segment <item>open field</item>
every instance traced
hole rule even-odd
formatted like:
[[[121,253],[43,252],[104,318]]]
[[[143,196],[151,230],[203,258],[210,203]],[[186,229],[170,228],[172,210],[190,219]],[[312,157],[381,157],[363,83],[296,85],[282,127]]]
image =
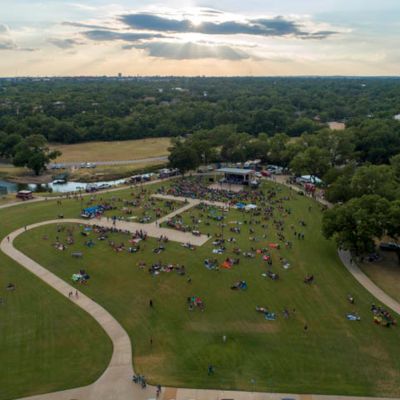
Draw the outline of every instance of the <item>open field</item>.
[[[11,203],[16,201],[16,199],[15,195],[11,194],[6,194],[8,195],[0,195],[0,205]]]
[[[170,138],[153,138],[145,139],[124,141],[100,142],[91,142],[67,145],[63,144],[53,144],[51,148],[62,151],[62,156],[58,158],[55,162],[88,162],[111,161],[134,160],[168,155],[168,148],[170,145]]]
[[[385,291],[385,292],[398,301],[400,301],[400,267],[397,255],[393,252],[381,252],[382,260],[372,263],[365,263],[360,264],[360,267],[367,276],[378,286]]]
[[[74,181],[92,182],[99,181],[104,181],[118,179],[131,176],[141,171],[158,167],[161,168],[163,167],[165,163],[158,161],[140,163],[123,165],[114,165],[98,166],[94,169],[74,169],[70,175],[69,180]]]
[[[185,221],[214,236],[224,231],[225,238],[234,237],[237,243],[227,241],[225,254],[213,254],[213,239],[193,252],[176,243],[165,243],[166,250],[159,255],[152,252],[159,245],[154,238],[142,242],[139,253],[115,252],[106,240],[98,241],[95,232],[88,233],[96,245],[90,249],[84,244],[89,238],[80,234],[82,228],[75,225],[73,235],[76,243],[63,252],[52,247],[57,235],[63,243],[66,239],[66,231],[58,232],[55,226],[45,226],[23,234],[17,239],[16,246],[65,280],[70,281],[71,275],[83,267],[91,277],[88,285],[78,287],[112,313],[128,332],[134,345],[134,361],[136,372],[145,374],[153,383],[177,386],[249,389],[286,392],[392,396],[400,394],[399,328],[387,329],[374,325],[369,307],[374,300],[347,272],[338,259],[334,244],[322,238],[320,231],[321,215],[319,205],[306,198],[293,194],[287,189],[267,183],[263,191],[278,191],[278,199],[290,198],[282,203],[270,200],[276,211],[265,221],[258,223],[262,216],[231,210],[225,213],[218,209],[194,209],[183,214]],[[63,200],[61,207],[52,202],[17,207],[8,211],[10,215],[2,231],[9,231],[16,225],[54,218],[61,209],[65,217],[77,217],[81,204],[76,200]],[[273,260],[272,271],[281,275],[277,282],[260,275],[269,269],[261,254],[249,259],[240,255],[241,261],[231,269],[208,270],[204,266],[204,258],[216,258],[220,266],[227,257],[239,257],[233,253],[235,246],[247,252],[266,248]],[[142,260],[149,267],[152,263],[185,264],[187,275],[181,276],[175,272],[162,272],[156,276],[137,266]],[[273,220],[284,220],[284,236],[293,243],[293,248],[269,249],[269,243],[279,242]],[[200,296],[205,304],[205,311],[188,311],[187,296]],[[263,314],[255,312],[256,305],[266,307],[277,315],[276,321],[266,321]],[[246,280],[249,289],[243,291],[230,290],[230,285],[240,280]],[[110,241],[128,244],[129,235],[109,234]],[[360,322],[346,320],[347,312],[356,312],[362,317]],[[72,251],[82,251],[85,256],[80,260],[74,260],[68,254]],[[303,277],[314,273],[315,283],[310,285],[303,284]],[[216,369],[215,376],[207,377],[207,366],[210,362]],[[295,238],[294,230],[305,233],[305,240]],[[349,292],[357,299],[353,306],[346,299]],[[283,318],[282,310],[289,309],[290,318]],[[285,259],[290,265],[289,269],[281,268]],[[241,233],[231,232],[231,228],[240,227]],[[74,386],[74,381],[64,379],[67,385]],[[150,297],[154,303],[154,310],[149,307]],[[115,193],[97,196],[107,197],[119,195]],[[299,220],[303,220],[307,225],[299,227]],[[221,339],[225,334],[228,338],[225,344]],[[17,318],[21,307],[11,318]],[[222,229],[219,216],[224,216]],[[123,196],[133,191],[125,189]],[[38,345],[33,339],[32,346]]]
[[[6,178],[12,176],[18,176],[16,177],[22,176],[28,173],[28,169],[20,167],[15,167],[11,165],[8,165],[0,164],[0,178]]]
[[[1,324],[0,347],[1,360],[0,367],[0,399],[8,399],[70,387],[74,385],[82,385],[90,383],[102,373],[109,361],[112,350],[111,343],[103,331],[87,314],[0,252],[0,297],[4,300],[0,307],[0,318]],[[55,201],[44,204],[24,204],[0,211],[0,234],[1,238],[15,228],[31,221],[47,218],[55,212]],[[6,285],[11,282],[16,285],[16,290],[11,292],[6,290]]]

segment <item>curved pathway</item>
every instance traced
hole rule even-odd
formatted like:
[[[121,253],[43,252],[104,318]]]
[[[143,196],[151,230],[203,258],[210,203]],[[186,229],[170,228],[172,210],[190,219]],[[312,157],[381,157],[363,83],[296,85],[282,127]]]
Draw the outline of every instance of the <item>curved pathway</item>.
[[[390,308],[398,314],[400,315],[400,303],[391,297],[374,283],[357,265],[353,260],[350,251],[338,250],[339,257],[343,264],[353,277],[369,292],[384,305]],[[288,176],[282,175],[280,176],[276,176],[274,181],[289,187],[296,191],[303,191],[298,186],[287,183]],[[334,205],[321,197],[316,197],[315,200],[320,203],[330,208]]]
[[[113,352],[110,362],[103,374],[93,383],[85,387],[43,395],[33,396],[29,399],[38,399],[49,400],[58,399],[101,400],[124,399],[140,399],[148,398],[156,390],[150,387],[146,390],[139,389],[130,381],[133,374],[132,359],[132,350],[129,336],[123,328],[111,314],[98,304],[82,293],[78,291],[78,297],[69,298],[69,292],[75,292],[76,288],[72,286],[25,255],[13,246],[14,239],[26,230],[22,228],[11,233],[8,237],[3,239],[0,245],[2,251],[61,294],[91,315],[102,327],[110,338],[113,345]],[[47,221],[27,226],[27,230],[33,229],[43,225],[60,223],[60,219],[53,221]]]
[[[123,328],[111,314],[84,294],[79,292],[78,297],[69,298],[68,293],[76,289],[28,257],[13,246],[14,239],[27,230],[33,229],[43,225],[70,222],[95,224],[99,221],[87,221],[76,219],[46,221],[30,225],[25,228],[21,228],[9,234],[0,244],[0,249],[6,254],[32,273],[87,312],[101,325],[112,341],[113,345],[113,353],[109,364],[101,376],[93,383],[84,387],[23,398],[28,400],[155,400],[155,387],[149,386],[144,391],[130,381],[134,372],[132,365],[132,350],[129,336]],[[165,388],[160,397],[164,400],[218,400],[222,399],[243,400],[290,400],[367,400],[372,398],[362,397],[285,394],[192,389],[174,388]],[[339,256],[343,263],[352,275],[375,297],[384,304],[400,314],[400,304],[394,300],[379,288],[351,261],[350,252],[340,251]],[[377,400],[386,400],[386,398],[373,398]],[[24,203],[14,203],[6,207]]]
[[[370,279],[367,276],[357,265],[352,259],[351,255],[349,251],[339,250],[339,256],[342,262],[348,270],[361,285],[367,290],[377,299],[383,304],[391,309],[400,315],[400,303],[395,300],[380,288]]]

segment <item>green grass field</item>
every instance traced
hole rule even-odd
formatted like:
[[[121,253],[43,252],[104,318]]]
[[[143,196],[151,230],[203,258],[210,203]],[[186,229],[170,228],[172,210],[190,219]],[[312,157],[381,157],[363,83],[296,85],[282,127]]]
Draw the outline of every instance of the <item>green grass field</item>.
[[[148,239],[139,253],[114,252],[105,241],[97,241],[93,248],[87,249],[76,225],[74,235],[76,243],[63,253],[51,245],[57,235],[65,240],[65,233],[56,233],[56,226],[45,226],[23,234],[16,241],[16,246],[68,282],[72,274],[83,268],[92,276],[88,286],[78,287],[113,314],[128,332],[133,344],[135,369],[149,378],[152,383],[173,386],[240,389],[285,392],[394,396],[400,396],[400,328],[387,329],[374,325],[369,307],[374,300],[347,272],[338,259],[334,244],[321,236],[321,214],[319,205],[282,187],[279,196],[292,196],[283,206],[292,210],[290,215],[281,217],[277,214],[266,223],[269,227],[265,229],[259,224],[251,224],[255,232],[249,233],[250,215],[234,210],[225,214],[224,237],[236,237],[236,243],[228,243],[224,255],[212,254],[212,240],[193,252],[176,243],[168,242],[166,252],[156,255],[151,250],[157,246],[155,239]],[[273,218],[284,218],[285,222],[285,236],[293,242],[293,249],[270,250],[273,261],[272,270],[282,277],[277,282],[261,276],[268,268],[260,256],[250,259],[242,257],[240,263],[229,270],[208,271],[203,264],[204,258],[217,258],[221,264],[227,256],[233,256],[233,247],[239,247],[244,251],[263,248],[277,241]],[[81,203],[77,200],[70,200],[57,207],[54,202],[20,206],[7,211],[7,220],[0,230],[3,234],[25,224],[54,218],[61,208],[65,217],[77,217]],[[201,231],[212,234],[221,233],[222,229],[215,220],[206,217],[221,214],[195,209],[183,214],[187,224],[193,218]],[[185,264],[187,276],[180,276],[172,272],[153,276],[136,265],[141,261]],[[22,360],[18,354],[13,354],[10,368],[17,376],[23,365],[31,368],[36,362],[32,357]],[[26,309],[25,304],[18,304],[9,319],[16,331],[23,333],[23,327],[17,323]],[[186,297],[199,295],[207,305],[205,311],[187,309]],[[267,307],[278,314],[277,321],[268,321],[254,309],[257,305]],[[76,380],[65,374],[65,370],[59,366],[53,369],[65,386],[75,386]],[[68,335],[50,341],[49,347],[65,344],[70,348],[76,339]],[[98,330],[92,329],[93,343],[107,348],[107,341]],[[94,359],[101,356],[97,350],[89,353],[93,359],[85,371],[96,371],[101,362]],[[246,280],[249,288],[241,292],[231,290],[230,285],[239,280]],[[7,260],[13,281],[17,279],[16,271],[24,276],[28,274]],[[0,352],[13,346],[13,335],[9,334],[0,344]],[[347,321],[346,312],[356,312],[363,318],[360,322]],[[38,331],[43,325],[43,315],[39,312],[32,323]],[[315,274],[315,283],[310,286],[303,284],[305,274]],[[113,234],[109,237],[118,243],[129,241],[126,235]],[[80,261],[71,258],[69,252],[81,250],[85,255]],[[25,391],[37,391],[37,381],[26,382]],[[35,278],[27,287],[27,292],[40,290]],[[294,229],[305,233],[305,241],[293,238]],[[216,369],[215,376],[207,377],[207,366],[210,362]],[[15,387],[0,375],[0,387]],[[350,293],[356,298],[356,305],[350,305],[345,297]],[[40,348],[40,342],[35,336],[30,342],[33,349]],[[241,226],[241,234],[230,233],[230,226]],[[284,307],[292,311],[289,320],[282,317]],[[280,256],[291,264],[288,270],[283,269]],[[75,313],[73,305],[64,304],[68,312]],[[88,317],[80,323],[88,327],[92,320]],[[57,382],[52,380],[48,390],[57,388]],[[48,356],[56,354],[52,349],[44,348]],[[63,352],[59,352],[57,362],[62,365]],[[299,228],[299,219],[306,221],[307,226]],[[149,307],[150,297],[154,302],[154,310]],[[41,329],[41,334],[47,338],[47,329]],[[225,334],[227,338],[226,344],[221,340]],[[309,331],[304,332],[305,323]],[[125,197],[132,191],[125,191]]]
[[[398,301],[400,301],[400,267],[397,255],[393,252],[380,252],[382,259],[379,261],[371,263],[364,262],[360,266],[364,273],[378,286],[386,292],[392,297]]]
[[[8,399],[88,384],[100,376],[111,358],[112,346],[111,341],[99,325],[83,311],[0,252],[0,297],[4,300],[0,307],[0,352],[1,356],[0,369],[0,399]],[[2,238],[9,232],[26,223],[48,218],[52,214],[47,211],[55,205],[54,202],[50,208],[47,204],[23,205],[0,211],[1,219],[0,230]],[[8,292],[5,288],[9,282],[16,284],[16,291]]]

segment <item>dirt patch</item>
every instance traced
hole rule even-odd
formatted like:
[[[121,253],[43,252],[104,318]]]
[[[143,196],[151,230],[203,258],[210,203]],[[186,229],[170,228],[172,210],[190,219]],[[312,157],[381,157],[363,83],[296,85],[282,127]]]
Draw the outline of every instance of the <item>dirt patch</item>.
[[[185,328],[190,331],[202,332],[209,333],[221,333],[223,330],[223,333],[229,332],[234,333],[276,333],[280,331],[280,325],[275,321],[267,321],[262,320],[262,322],[230,322],[224,323],[223,328],[216,330],[214,324],[209,324],[202,322],[189,322]]]
[[[389,360],[389,357],[388,352],[378,346],[376,342],[370,345],[372,346],[361,348],[361,351],[369,355],[375,359],[379,361],[384,361]]]
[[[158,353],[154,354],[149,354],[137,356],[134,357],[134,364],[140,366],[140,369],[150,369],[150,370],[156,365],[163,365],[166,361],[167,357],[165,353]]]
[[[25,175],[17,176],[11,176],[7,177],[8,181],[13,183],[30,184],[43,184],[51,182],[53,178],[51,174],[44,174],[39,176],[31,175],[27,175],[29,174]]]
[[[398,370],[391,368],[384,368],[384,378],[376,379],[374,381],[375,391],[376,395],[383,396],[393,396],[393,393],[398,393],[399,381],[399,375]]]

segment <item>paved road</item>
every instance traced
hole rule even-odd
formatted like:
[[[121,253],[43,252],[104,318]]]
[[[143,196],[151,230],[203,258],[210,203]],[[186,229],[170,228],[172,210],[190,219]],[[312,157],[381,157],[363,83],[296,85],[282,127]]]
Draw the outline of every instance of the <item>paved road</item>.
[[[89,163],[99,166],[125,165],[132,164],[148,163],[157,162],[164,162],[168,161],[168,156],[158,156],[156,157],[151,157],[147,158],[130,160],[108,161],[92,161]],[[77,161],[73,162],[63,162],[53,163],[49,164],[49,169],[56,165],[63,165],[67,167],[80,167],[81,164],[86,163],[86,161]]]

